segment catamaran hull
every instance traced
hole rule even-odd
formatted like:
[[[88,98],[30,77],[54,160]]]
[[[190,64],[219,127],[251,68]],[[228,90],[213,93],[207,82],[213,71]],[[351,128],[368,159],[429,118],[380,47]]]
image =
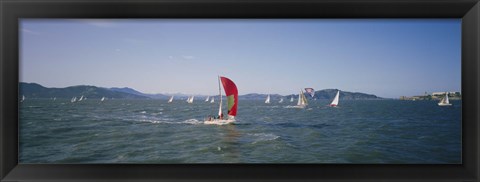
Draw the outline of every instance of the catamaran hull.
[[[216,119],[214,120],[206,120],[205,119],[204,124],[215,125],[221,125],[234,124],[235,120],[220,120]]]

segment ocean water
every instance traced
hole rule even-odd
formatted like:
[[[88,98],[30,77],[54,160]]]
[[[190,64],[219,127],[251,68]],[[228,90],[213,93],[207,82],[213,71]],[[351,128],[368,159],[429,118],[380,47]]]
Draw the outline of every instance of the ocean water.
[[[438,107],[436,101],[366,100],[340,100],[340,106],[335,108],[325,106],[331,101],[325,100],[310,101],[306,109],[290,108],[291,102],[265,104],[261,101],[240,100],[236,125],[203,125],[204,117],[218,113],[218,102],[212,104],[197,100],[192,104],[177,100],[170,104],[163,100],[123,100],[117,99],[100,102],[97,98],[71,104],[70,100],[28,99],[20,103],[19,138],[19,163],[26,163],[261,163],[321,163],[402,164],[444,164],[461,163],[461,101],[452,101],[453,107]]]

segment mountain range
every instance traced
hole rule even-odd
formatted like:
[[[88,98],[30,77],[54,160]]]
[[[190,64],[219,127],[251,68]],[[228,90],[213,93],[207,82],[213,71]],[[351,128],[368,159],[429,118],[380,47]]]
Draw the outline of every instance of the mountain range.
[[[168,99],[171,94],[149,94],[143,93],[131,88],[126,87],[120,88],[116,87],[112,88],[107,88],[85,85],[73,86],[62,88],[48,88],[36,83],[28,83],[20,82],[19,87],[20,91],[20,95],[23,95],[28,98],[69,98],[82,96],[89,98],[101,98],[103,97],[121,99]],[[375,95],[356,92],[340,91],[340,96],[341,100],[354,100],[377,99],[383,99]],[[316,91],[313,97],[305,93],[306,99],[332,99],[339,89],[325,89],[323,90]],[[244,95],[239,95],[239,100],[265,100],[268,94],[249,93]],[[286,100],[292,97],[296,100],[299,94],[282,95],[276,94],[269,94],[273,101],[282,99]],[[186,98],[187,94],[173,94],[178,98]],[[204,99],[208,95],[196,95],[196,98],[200,98]]]

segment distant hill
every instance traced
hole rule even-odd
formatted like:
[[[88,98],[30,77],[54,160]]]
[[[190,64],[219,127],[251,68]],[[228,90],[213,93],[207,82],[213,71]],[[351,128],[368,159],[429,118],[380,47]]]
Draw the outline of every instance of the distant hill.
[[[250,93],[252,94],[240,95],[239,96],[239,100],[265,100],[267,98],[268,94],[264,94]],[[272,100],[279,100],[282,96],[278,94],[270,94],[271,101]]]
[[[113,87],[113,88],[108,89],[110,90],[120,92],[131,94],[135,95],[142,96],[154,99],[165,99],[169,98],[169,96],[162,94],[148,94],[140,92],[131,88],[126,87],[122,88]]]
[[[103,97],[112,98],[145,99],[168,99],[171,95],[157,94],[146,94],[131,88],[126,87],[120,88],[116,87],[112,88],[106,88],[84,85],[61,88],[48,88],[36,83],[28,83],[20,82],[20,95],[24,95],[28,98],[51,98],[55,97],[60,98],[66,98],[79,97],[82,95],[88,98],[99,98]],[[340,91],[340,100],[360,100],[383,99],[375,95],[356,92]],[[326,89],[317,91],[316,90],[313,98],[309,94],[305,94],[306,98],[310,100],[313,99],[333,99],[338,89]],[[265,100],[268,94],[249,93],[251,94],[239,95],[239,100]],[[291,97],[298,98],[298,94],[296,95],[292,94],[288,95],[270,94],[272,102],[276,102],[282,98],[286,100],[290,99]],[[175,99],[186,99],[189,95],[178,93],[173,95],[175,95]],[[204,99],[208,96],[200,95],[195,95],[196,99]]]
[[[376,96],[372,94],[368,94],[357,92],[352,92],[344,91],[340,90],[340,99],[343,100],[366,100],[379,99],[384,99]],[[323,90],[315,91],[314,98],[319,99],[333,99],[335,96],[338,90],[339,89],[325,89]],[[307,95],[307,98],[311,98],[310,95]]]
[[[360,100],[379,99],[383,99],[375,95],[356,92],[340,91],[340,99],[343,100]],[[314,97],[312,97],[308,94],[305,93],[306,98],[310,100],[315,99],[333,99],[337,93],[338,89],[325,89],[323,90],[315,91]],[[251,93],[252,94],[241,95],[239,96],[239,100],[265,100],[267,96],[267,94],[263,94]],[[284,98],[284,100],[290,99],[293,96],[296,101],[298,97],[298,94],[294,95],[295,94],[285,95],[284,96],[277,94],[271,94],[271,100],[276,101],[281,99],[279,98]]]
[[[20,82],[19,87],[20,95],[24,95],[28,98],[54,98],[52,97],[61,98],[68,98],[84,96],[88,98],[102,98],[100,97],[114,98],[141,99],[146,99],[149,97],[122,92],[112,90],[104,88],[93,86],[82,85],[78,86],[74,86],[62,88],[48,88],[36,83],[28,83]]]

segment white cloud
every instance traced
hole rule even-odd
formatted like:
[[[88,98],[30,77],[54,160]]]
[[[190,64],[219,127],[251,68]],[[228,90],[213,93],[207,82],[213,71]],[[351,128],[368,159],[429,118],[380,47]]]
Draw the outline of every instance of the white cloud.
[[[186,60],[190,60],[195,59],[195,58],[196,57],[192,56],[183,55],[182,58]]]
[[[36,35],[39,35],[40,33],[35,31],[29,30],[31,29],[22,28],[21,30],[25,33]]]

